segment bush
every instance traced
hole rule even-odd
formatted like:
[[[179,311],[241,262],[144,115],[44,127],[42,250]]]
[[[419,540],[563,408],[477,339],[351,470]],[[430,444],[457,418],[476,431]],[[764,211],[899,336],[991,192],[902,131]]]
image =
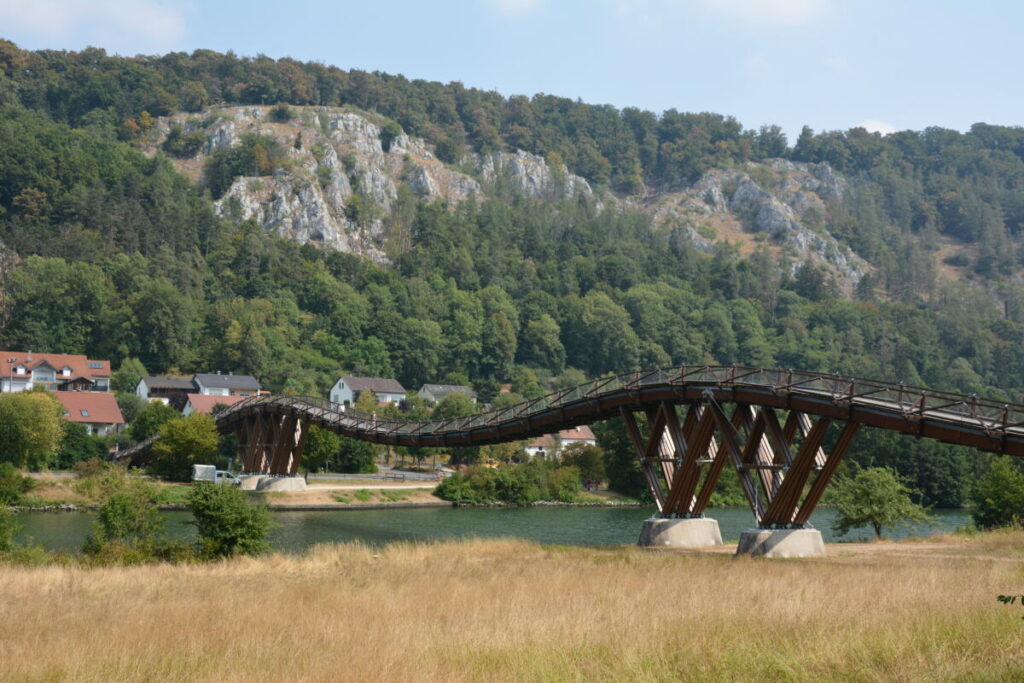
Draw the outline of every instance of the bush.
[[[193,131],[185,134],[180,126],[172,126],[167,137],[161,147],[167,154],[176,158],[190,158],[196,155],[205,143],[206,135],[200,130]]]
[[[278,123],[286,123],[292,120],[296,113],[285,103],[279,103],[269,110],[268,118],[273,122]]]
[[[982,529],[1011,526],[1021,526],[1024,521],[1024,474],[1007,455],[993,461],[987,473],[978,480],[971,494],[971,499],[974,506],[971,514],[976,526]]]
[[[152,446],[153,460],[148,469],[151,474],[173,481],[190,481],[193,464],[209,463],[218,452],[219,440],[214,421],[211,416],[199,413],[193,413],[186,417],[173,419],[160,426],[160,438]]]
[[[558,467],[535,460],[524,464],[511,467],[491,468],[482,466],[470,468],[464,473],[457,473],[441,482],[434,493],[442,499],[461,504],[507,503],[521,505],[527,505],[541,500],[574,501],[578,494],[580,486],[579,470],[574,467]]]
[[[902,483],[895,471],[887,468],[874,467],[861,470],[851,477],[844,477],[837,482],[833,490],[833,497],[838,513],[832,527],[839,536],[854,528],[870,525],[874,530],[877,538],[881,538],[882,529],[901,524],[928,521],[928,516],[923,507],[912,502],[909,495],[911,491]]]
[[[131,480],[123,477],[118,489],[113,491],[99,509],[93,530],[83,546],[83,551],[94,565],[130,565],[158,561],[180,561],[188,559],[191,554],[186,544],[167,540],[164,536],[164,520],[157,508],[159,490],[153,483],[142,480]]]
[[[18,521],[16,515],[11,511],[0,507],[0,561],[8,563],[32,566],[37,566],[48,563],[52,557],[41,546],[30,544],[22,544],[17,542],[15,538],[23,527]]]
[[[198,553],[202,558],[213,559],[233,556],[238,554],[257,555],[267,550],[269,546],[267,536],[273,525],[265,507],[250,505],[244,493],[235,487],[219,486],[209,482],[200,482],[193,486],[188,499],[188,506],[194,517],[194,523],[198,531]]]
[[[0,463],[0,507],[21,504],[23,495],[33,489],[36,485],[36,481],[29,477],[22,475],[11,463]]]

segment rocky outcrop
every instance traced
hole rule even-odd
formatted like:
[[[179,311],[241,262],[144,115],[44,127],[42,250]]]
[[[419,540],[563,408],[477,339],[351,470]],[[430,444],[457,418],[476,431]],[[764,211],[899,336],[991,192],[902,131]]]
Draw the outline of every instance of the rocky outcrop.
[[[715,169],[707,172],[695,185],[685,191],[658,196],[646,206],[659,225],[686,228],[699,248],[711,250],[716,240],[727,239],[744,244],[750,249],[759,242],[775,249],[793,272],[806,260],[825,266],[841,289],[850,292],[870,267],[866,262],[834,238],[828,231],[829,202],[840,202],[847,188],[847,181],[834,173],[827,164],[804,164],[781,160],[771,160],[766,162],[752,162],[736,170]]]
[[[442,162],[426,141],[384,128],[388,121],[377,115],[330,107],[293,107],[287,121],[274,121],[271,106],[219,107],[197,116],[181,114],[160,120],[148,149],[154,154],[175,125],[203,139],[192,159],[172,159],[179,169],[200,183],[207,156],[240,144],[249,133],[273,137],[286,156],[270,176],[239,177],[214,205],[219,214],[235,220],[255,219],[264,229],[306,243],[318,244],[384,263],[390,215],[403,192],[424,200],[442,200],[454,205],[478,194],[511,192],[545,201],[582,195],[592,198],[598,209],[606,205],[629,206],[648,212],[660,228],[683,228],[700,249],[711,251],[717,241],[730,240],[749,252],[760,243],[772,249],[792,270],[808,259],[827,268],[841,289],[850,291],[870,267],[829,233],[830,203],[843,201],[848,182],[825,164],[805,164],[779,160],[752,163],[736,168],[710,170],[691,187],[637,198],[618,199],[606,192],[596,193],[585,179],[548,164],[543,157],[523,151],[467,155],[455,166]]]
[[[459,170],[438,160],[430,144],[402,133],[386,140],[381,123],[373,117],[337,108],[319,107],[291,108],[292,118],[283,122],[273,121],[270,107],[221,107],[197,116],[181,114],[159,120],[156,136],[150,141],[148,152],[155,153],[175,125],[186,133],[201,132],[204,141],[192,159],[173,159],[176,166],[196,182],[201,182],[205,157],[240,144],[248,133],[272,137],[286,150],[287,161],[270,176],[236,178],[230,188],[214,204],[219,215],[237,220],[255,219],[264,229],[306,243],[318,244],[383,262],[387,220],[403,185],[418,198],[458,203],[499,182],[522,194],[540,199],[593,193],[585,180],[561,170],[552,170],[542,157],[522,152],[467,156],[460,165],[469,171]]]

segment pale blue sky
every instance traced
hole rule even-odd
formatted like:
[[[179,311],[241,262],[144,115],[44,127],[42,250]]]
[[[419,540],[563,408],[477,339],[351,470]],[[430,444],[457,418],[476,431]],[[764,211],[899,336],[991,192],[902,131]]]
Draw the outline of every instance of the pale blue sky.
[[[551,93],[594,103],[654,110],[711,111],[734,116],[748,128],[776,122],[789,132],[791,143],[804,123],[817,130],[865,126],[883,131],[936,125],[964,130],[976,121],[1010,125],[1023,124],[1020,32],[1024,21],[1024,3],[1008,1],[894,0],[381,0],[318,2],[312,0],[229,2],[210,0],[0,0],[0,35],[26,48],[79,49],[90,44],[118,54],[152,54],[200,48],[319,61],[345,68],[375,70],[517,94]]]

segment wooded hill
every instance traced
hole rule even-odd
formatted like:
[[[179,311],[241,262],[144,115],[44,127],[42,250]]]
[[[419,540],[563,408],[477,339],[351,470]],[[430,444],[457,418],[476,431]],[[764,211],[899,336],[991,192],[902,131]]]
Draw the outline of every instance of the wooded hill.
[[[101,50],[28,52],[0,42],[0,242],[0,345],[9,348],[72,352],[115,361],[138,357],[149,372],[215,370],[255,373],[273,390],[322,395],[342,371],[395,376],[409,388],[426,381],[472,384],[489,399],[502,381],[526,398],[603,373],[664,364],[715,362],[831,370],[1021,401],[1024,388],[1024,309],[1020,304],[1021,230],[1024,225],[1024,130],[978,125],[966,134],[937,129],[880,136],[861,130],[801,135],[792,148],[776,127],[747,132],[731,117],[593,106],[553,96],[507,97],[480,90],[268,58],[245,59],[206,51],[157,57],[111,58]],[[828,219],[829,230],[877,269],[852,299],[838,298],[824,273],[808,264],[789,273],[761,248],[745,258],[726,244],[702,254],[683,231],[654,230],[648,214],[583,196],[541,201],[498,189],[456,206],[415,201],[403,205],[413,242],[390,266],[264,234],[254,223],[219,219],[207,194],[184,179],[163,156],[148,158],[132,147],[159,116],[218,103],[276,103],[349,105],[380,114],[435,145],[438,158],[455,162],[464,150],[522,149],[560,160],[597,187],[624,198],[685,187],[708,170],[766,158],[824,161],[845,174],[853,190]],[[929,500],[959,503],[970,463],[961,452],[932,444],[900,465],[927,484],[929,467],[946,468],[948,486]],[[951,242],[958,279],[936,282],[934,250]]]

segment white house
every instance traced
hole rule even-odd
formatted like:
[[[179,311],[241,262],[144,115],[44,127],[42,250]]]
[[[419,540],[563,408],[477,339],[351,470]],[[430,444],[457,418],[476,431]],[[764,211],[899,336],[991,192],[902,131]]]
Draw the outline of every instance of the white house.
[[[378,404],[397,404],[406,399],[407,392],[397,380],[389,378],[372,378],[364,377],[344,376],[339,378],[330,390],[330,400],[335,403],[347,405],[354,405],[362,391],[371,390],[376,397]]]
[[[108,392],[111,374],[109,361],[89,360],[84,355],[9,351],[0,351],[0,356],[5,362],[0,369],[4,374],[0,377],[0,392],[5,393],[27,391],[40,385],[50,391],[77,391]]]
[[[136,386],[135,393],[144,400],[152,400],[159,399],[166,403],[170,403],[172,399],[179,399],[188,393],[195,392],[196,388],[192,379],[185,377],[155,376],[143,376]]]
[[[251,396],[259,394],[261,386],[257,379],[248,375],[222,374],[218,372],[214,374],[204,373],[198,373],[192,378],[197,392],[204,395],[225,396]]]
[[[531,441],[523,450],[531,457],[538,457],[548,458],[560,456],[565,448],[576,443],[582,443],[588,445],[596,445],[596,438],[589,426],[585,425],[575,427],[559,431],[557,434],[545,434]]]
[[[447,396],[453,393],[462,393],[467,395],[475,405],[477,401],[477,393],[469,387],[462,385],[452,385],[424,384],[418,393],[418,397],[437,403]]]

